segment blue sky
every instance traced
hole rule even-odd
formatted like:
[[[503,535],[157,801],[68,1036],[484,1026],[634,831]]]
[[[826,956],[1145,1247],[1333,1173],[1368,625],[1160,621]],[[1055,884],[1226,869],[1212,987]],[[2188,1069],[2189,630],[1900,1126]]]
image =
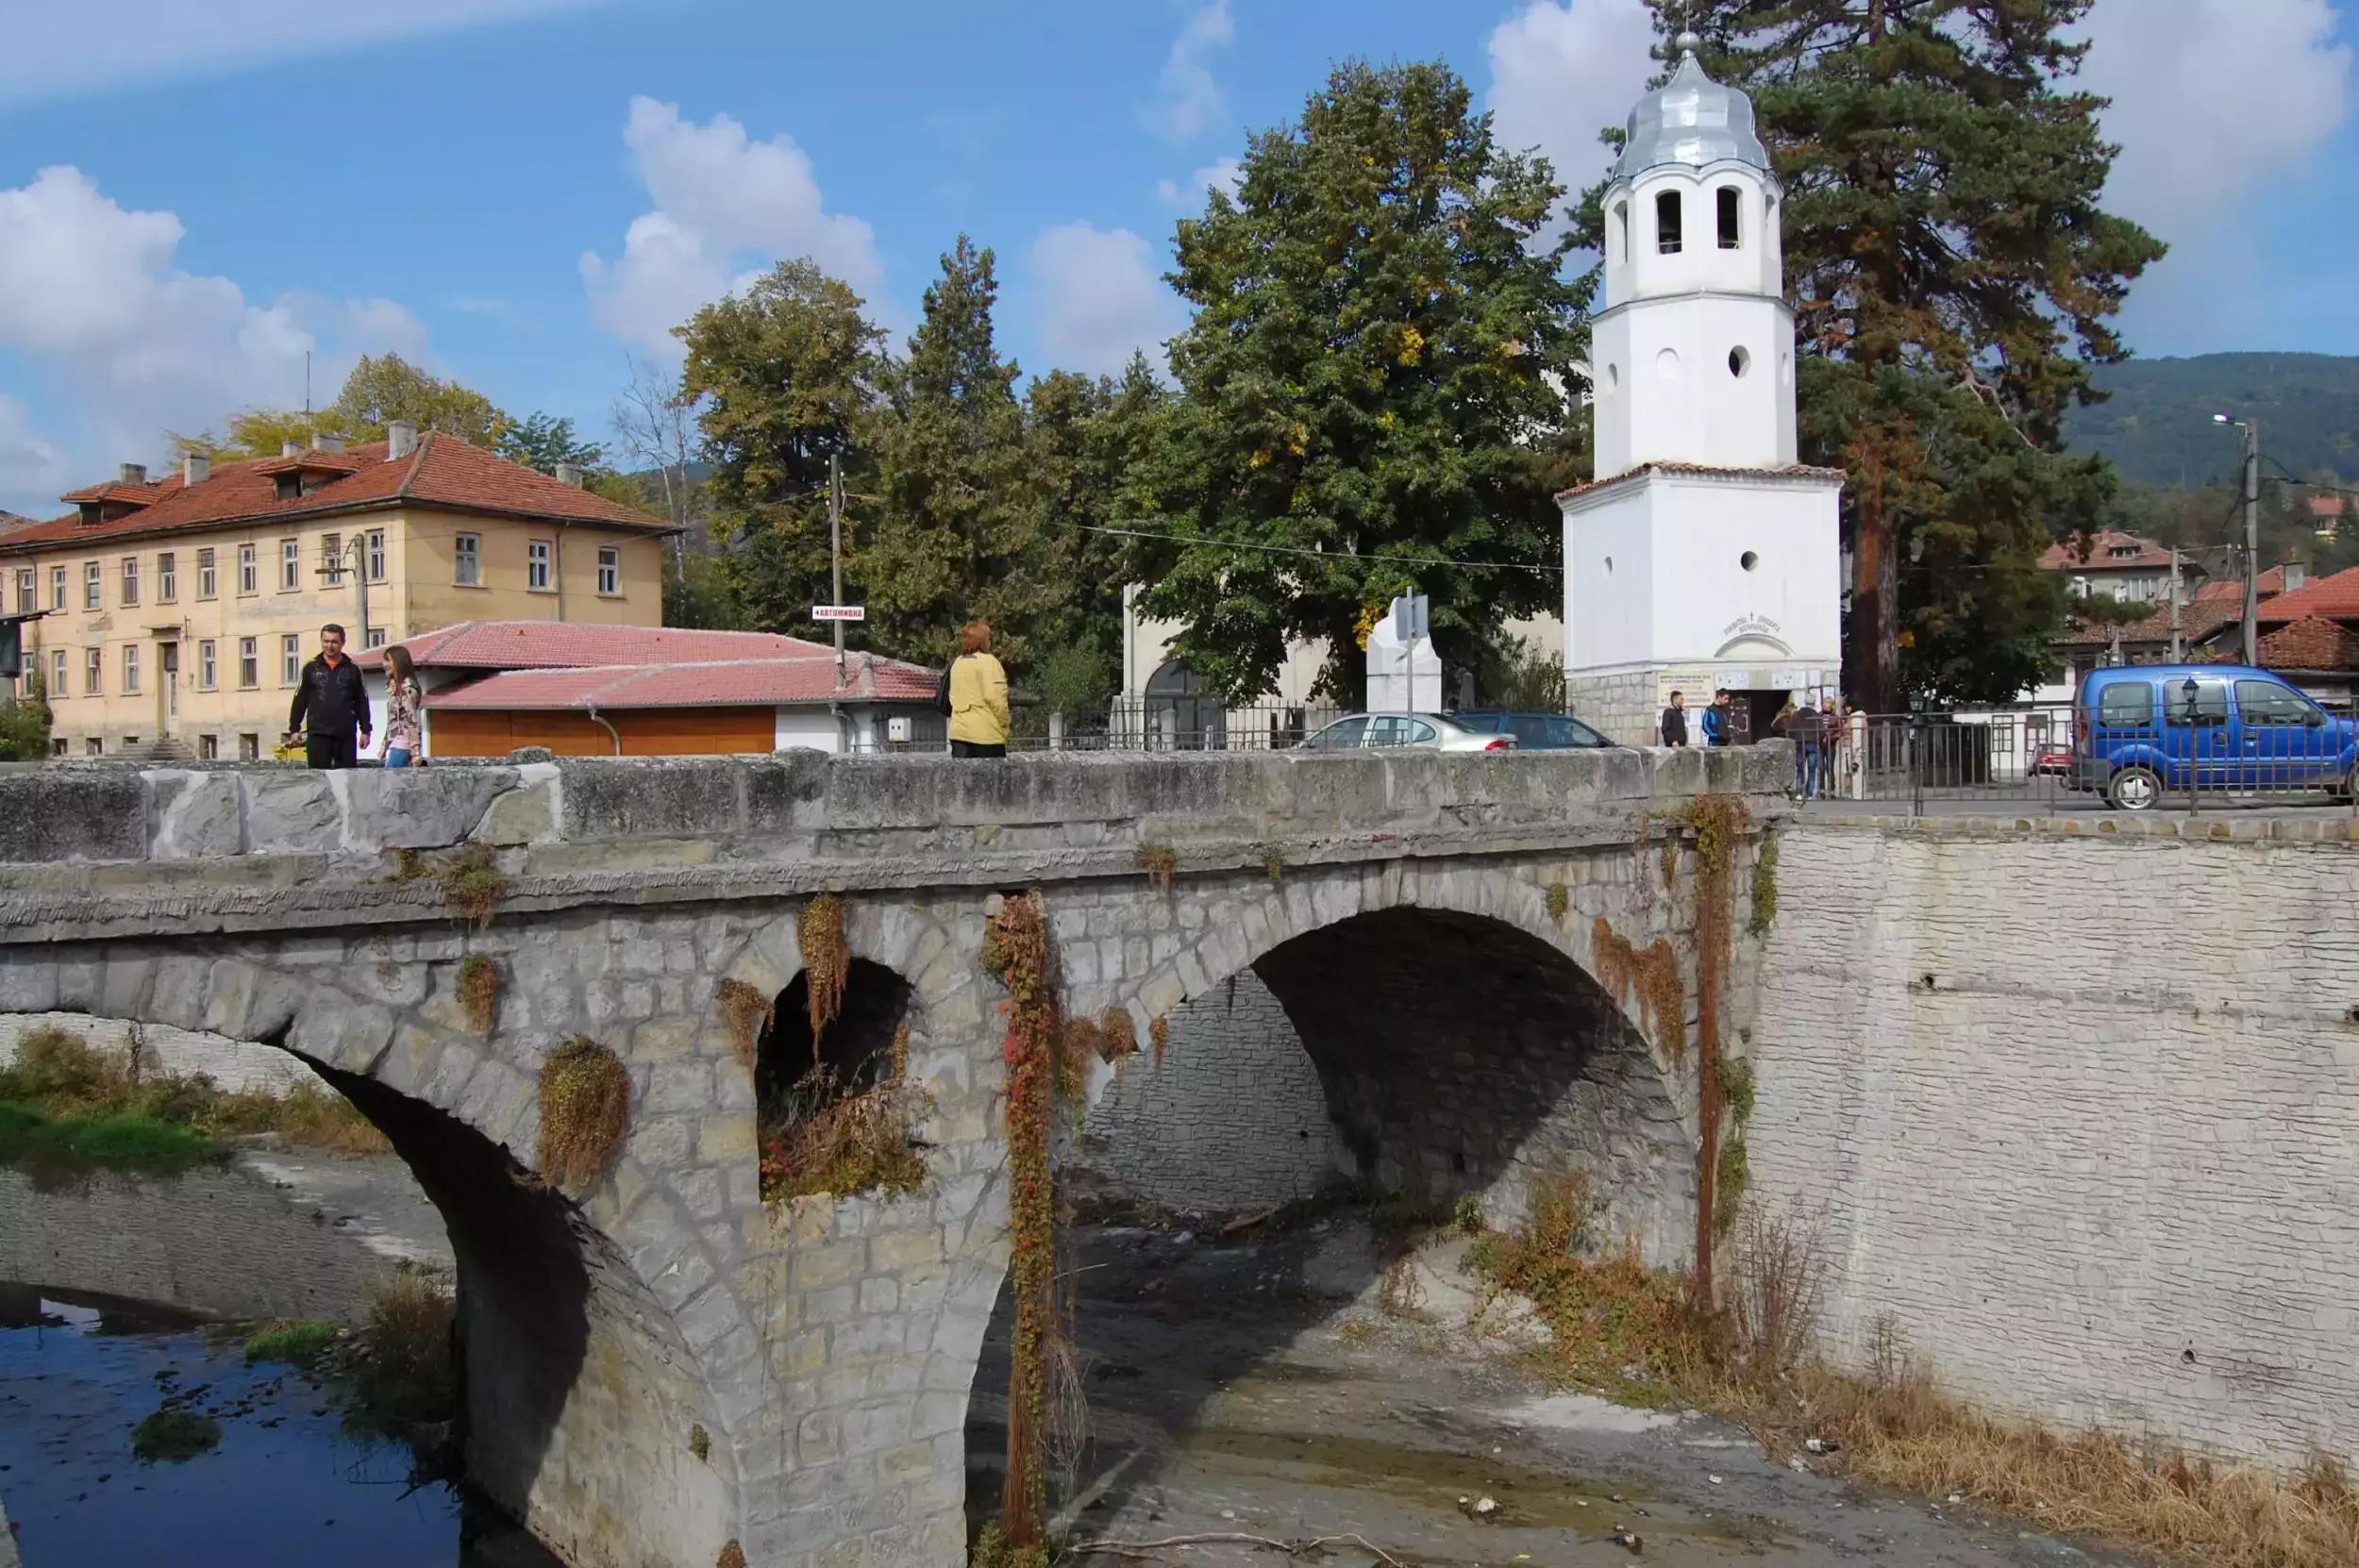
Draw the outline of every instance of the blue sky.
[[[164,428],[203,428],[240,406],[299,403],[306,348],[324,401],[357,353],[393,348],[476,386],[510,409],[562,412],[600,435],[628,352],[665,355],[664,326],[780,255],[812,253],[870,294],[879,320],[906,329],[939,254],[963,227],[1001,258],[1004,344],[1028,368],[1108,368],[1173,329],[1180,309],[1160,283],[1173,222],[1257,128],[1289,117],[1336,58],[1447,57],[1517,144],[1541,145],[1584,181],[1601,165],[1594,128],[1623,114],[1648,69],[1640,0],[1030,0],[1023,5],[878,0],[861,6],[718,0],[421,0],[325,15],[312,0],[86,0],[14,18],[0,72],[0,508],[45,513],[56,492],[124,460],[161,460]],[[2346,0],[2099,0],[2090,77],[2117,100],[2107,128],[2131,149],[2116,173],[2115,204],[2173,240],[2176,252],[2133,298],[2126,328],[2142,354],[2282,347],[2359,353],[2359,205],[2350,201],[2359,141],[2348,106],[2358,25]]]

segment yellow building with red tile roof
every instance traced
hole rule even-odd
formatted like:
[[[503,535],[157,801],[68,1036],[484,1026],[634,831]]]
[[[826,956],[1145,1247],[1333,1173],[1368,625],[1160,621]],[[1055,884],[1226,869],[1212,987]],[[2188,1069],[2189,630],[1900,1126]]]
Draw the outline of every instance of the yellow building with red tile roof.
[[[114,479],[67,493],[73,513],[0,534],[0,582],[8,610],[45,612],[25,625],[25,665],[51,705],[53,751],[61,756],[155,755],[232,759],[268,753],[283,731],[300,667],[316,652],[322,625],[343,625],[353,653],[465,621],[554,621],[610,626],[660,626],[665,522],[459,441],[395,423],[388,440],[346,446],[329,437],[266,459],[212,464],[197,455],[159,480],[129,464]]]

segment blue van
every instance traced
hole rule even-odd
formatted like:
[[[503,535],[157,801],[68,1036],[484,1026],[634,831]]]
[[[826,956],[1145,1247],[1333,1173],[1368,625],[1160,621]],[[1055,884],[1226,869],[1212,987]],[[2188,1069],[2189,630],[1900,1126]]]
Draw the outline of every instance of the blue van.
[[[2112,808],[2139,811],[2193,789],[2222,792],[2316,791],[2346,801],[2359,782],[2359,723],[2326,713],[2315,701],[2268,670],[2242,666],[2172,664],[2098,668],[2085,674],[2074,701],[2072,788],[2100,792]]]

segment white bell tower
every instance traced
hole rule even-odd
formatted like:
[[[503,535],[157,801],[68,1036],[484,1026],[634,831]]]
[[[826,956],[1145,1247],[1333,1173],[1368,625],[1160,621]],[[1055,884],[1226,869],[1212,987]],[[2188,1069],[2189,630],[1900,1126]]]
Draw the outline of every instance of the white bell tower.
[[[1747,707],[1773,709],[1785,699],[1839,694],[1839,472],[1797,465],[1793,312],[1782,296],[1781,189],[1756,131],[1748,97],[1708,77],[1686,33],[1672,78],[1631,110],[1624,150],[1606,185],[1603,304],[1592,325],[1596,479],[1559,497],[1564,511],[1567,686],[1575,711],[1623,742],[1647,743],[1673,689],[1696,710],[1725,686]]]

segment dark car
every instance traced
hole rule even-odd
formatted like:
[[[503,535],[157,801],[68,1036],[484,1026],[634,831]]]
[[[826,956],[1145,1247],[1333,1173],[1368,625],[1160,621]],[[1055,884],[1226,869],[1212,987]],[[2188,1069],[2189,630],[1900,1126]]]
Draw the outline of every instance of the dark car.
[[[1461,726],[1476,732],[1512,735],[1519,751],[1579,749],[1613,749],[1615,743],[1579,720],[1561,714],[1502,710],[1468,710],[1450,715]]]

